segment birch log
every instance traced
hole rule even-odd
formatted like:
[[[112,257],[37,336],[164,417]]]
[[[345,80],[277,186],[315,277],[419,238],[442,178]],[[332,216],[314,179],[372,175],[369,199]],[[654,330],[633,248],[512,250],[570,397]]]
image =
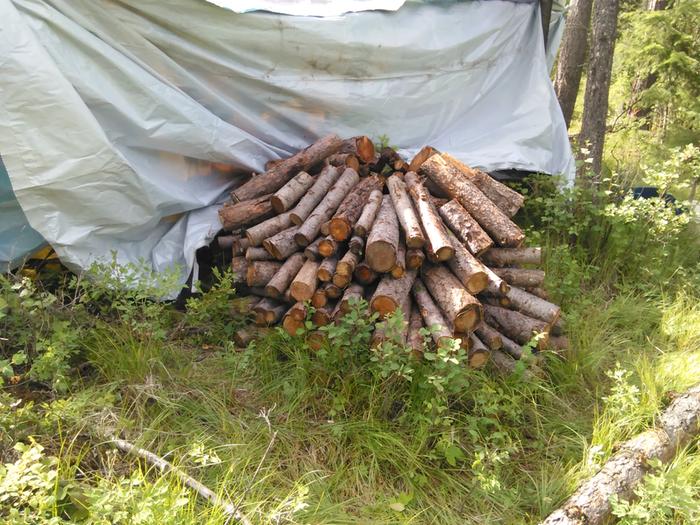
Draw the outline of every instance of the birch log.
[[[338,168],[330,165],[325,167],[318,176],[312,187],[308,190],[297,204],[289,213],[291,222],[296,225],[301,225],[304,221],[322,200],[341,175],[342,171]]]
[[[383,197],[382,191],[378,190],[371,191],[371,193],[366,203],[363,207],[360,215],[353,228],[354,234],[363,238],[366,238],[371,230],[373,224],[379,211]]]
[[[400,224],[403,230],[407,248],[420,248],[425,244],[425,240],[419,219],[413,207],[413,205],[404,181],[396,175],[392,175],[387,179],[386,183]]]
[[[415,205],[432,252],[436,256],[439,261],[445,261],[450,259],[454,254],[454,250],[448,237],[446,228],[440,217],[438,212],[432,201],[429,193],[415,172],[409,172],[405,175],[406,185],[411,197]]]
[[[366,259],[372,269],[377,272],[382,273],[390,271],[396,261],[396,255],[399,239],[399,235],[398,220],[390,197],[386,194],[382,200],[381,206],[373,225],[366,244]]]
[[[303,171],[301,171],[291,179],[281,188],[271,196],[270,201],[275,213],[280,214],[292,208],[306,193],[313,185],[315,181],[314,177]]]

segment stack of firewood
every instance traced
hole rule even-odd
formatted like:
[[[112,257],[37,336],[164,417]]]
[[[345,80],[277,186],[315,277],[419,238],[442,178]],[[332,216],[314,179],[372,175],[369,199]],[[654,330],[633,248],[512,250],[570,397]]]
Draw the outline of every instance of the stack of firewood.
[[[310,319],[317,327],[338,321],[349,309],[352,298],[366,298],[370,309],[382,318],[400,308],[406,321],[402,340],[419,354],[423,344],[422,327],[430,327],[435,345],[446,338],[457,338],[468,352],[470,366],[480,367],[490,358],[500,370],[511,370],[522,354],[522,346],[539,333],[539,348],[552,344],[550,336],[560,330],[560,308],[548,301],[543,287],[544,271],[531,268],[541,263],[541,248],[521,248],[525,236],[511,218],[523,204],[523,196],[481,171],[469,167],[447,154],[426,146],[408,163],[389,147],[378,153],[369,137],[356,137],[345,141],[331,134],[287,159],[267,163],[265,173],[257,174],[231,193],[232,201],[219,210],[222,226],[232,234],[218,239],[233,250],[232,269],[250,294],[261,298],[252,308],[259,326],[281,324],[287,332],[295,335],[309,317],[309,305],[314,308]],[[375,330],[373,344],[383,341],[382,329]],[[239,334],[239,343],[245,343],[246,331]]]

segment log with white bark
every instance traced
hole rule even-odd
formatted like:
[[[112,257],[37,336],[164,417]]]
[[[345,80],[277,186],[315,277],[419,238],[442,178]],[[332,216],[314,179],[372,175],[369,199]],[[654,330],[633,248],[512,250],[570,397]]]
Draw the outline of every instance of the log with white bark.
[[[493,246],[493,241],[478,223],[456,199],[453,199],[439,207],[439,212],[444,222],[448,227],[465,245],[473,255],[478,256]]]
[[[351,235],[355,224],[361,215],[363,206],[373,191],[381,191],[384,183],[382,179],[375,175],[361,179],[347,194],[339,205],[331,219],[328,227],[329,233],[336,241],[343,241],[348,239]]]
[[[295,236],[295,240],[299,246],[306,246],[312,242],[317,237],[321,230],[321,225],[329,220],[344,198],[359,181],[359,176],[355,170],[347,168],[321,201],[312,212],[300,226]]]
[[[552,303],[513,286],[505,296],[510,302],[509,307],[514,309],[530,317],[544,321],[550,326],[555,324],[560,315],[560,307]]]
[[[507,268],[494,268],[493,271],[499,276],[511,285],[521,288],[541,287],[544,284],[545,272],[541,270],[535,269]]]
[[[280,214],[291,209],[306,193],[314,185],[315,178],[304,171],[301,171],[291,179],[281,188],[271,196],[270,201],[275,213]]]
[[[263,241],[263,247],[278,260],[284,260],[294,253],[298,252],[300,249],[295,240],[295,236],[298,230],[298,226],[292,226],[268,238]]]
[[[433,155],[420,167],[420,172],[431,179],[453,198],[457,199],[497,244],[505,246],[519,246],[524,239],[524,235],[520,228],[511,221],[509,217],[505,214],[469,180],[456,169],[450,165],[439,155]]]
[[[360,215],[353,228],[353,232],[354,234],[363,238],[367,238],[381,206],[383,195],[381,190],[374,190],[371,193],[363,207]]]
[[[273,236],[288,228],[292,225],[291,220],[288,213],[283,213],[246,229],[245,234],[250,246],[261,246],[264,240]]]
[[[388,178],[386,182],[399,222],[404,233],[405,243],[408,248],[421,248],[425,243],[425,238],[417,215],[408,192],[405,182],[395,174]]]
[[[320,237],[313,242],[304,248],[304,257],[307,259],[316,261],[321,259],[319,252],[319,247],[320,243],[324,238]]]
[[[422,317],[425,326],[430,330],[432,339],[438,346],[447,342],[453,337],[452,331],[442,312],[429,293],[423,282],[420,278],[416,278],[412,287],[412,293],[414,301]]]
[[[251,287],[265,287],[281,267],[283,263],[272,261],[249,261],[246,273],[246,284]]]
[[[218,211],[220,221],[224,230],[230,231],[247,225],[256,223],[271,217],[274,213],[269,199],[270,195],[262,195],[262,196],[239,202],[235,204],[227,203]]]
[[[452,325],[455,331],[462,333],[467,333],[473,330],[483,319],[483,310],[480,302],[470,294],[458,279],[444,266],[430,264],[422,268],[422,278],[431,295],[444,314],[446,321]]]
[[[567,501],[544,520],[540,525],[602,525],[610,521],[612,510],[611,498],[615,496],[624,500],[630,500],[636,497],[634,490],[637,486],[651,470],[654,461],[659,461],[664,464],[672,460],[674,456],[700,434],[700,385],[696,385],[684,393],[677,396],[656,420],[656,428],[642,433],[623,443],[612,456],[595,475],[583,483]]]
[[[490,350],[474,333],[469,336],[471,342],[471,346],[468,352],[467,360],[470,368],[480,368],[486,365],[489,360],[490,354]]]
[[[447,235],[447,230],[435,206],[431,200],[430,194],[421,181],[418,175],[414,172],[408,172],[405,176],[405,182],[418,214],[424,231],[426,239],[430,246],[431,250],[435,255],[439,261],[445,261],[450,259],[454,254],[454,250],[450,241]]]
[[[343,145],[343,141],[336,135],[329,135],[324,137],[292,156],[274,165],[270,170],[251,179],[231,192],[232,201],[239,202],[254,198],[277,191],[283,186],[295,175],[300,171],[304,171],[319,163],[327,157],[339,151]]]
[[[519,312],[496,306],[486,304],[484,306],[486,322],[495,327],[503,334],[520,344],[527,344],[536,334],[545,334],[538,342],[538,347],[545,348],[548,335],[548,325],[544,322],[527,316]]]
[[[525,264],[541,265],[542,249],[538,247],[523,248],[491,248],[482,255],[484,262],[495,267],[504,267]]]
[[[399,234],[398,221],[390,196],[384,194],[380,208],[367,240],[366,249],[366,259],[372,269],[377,272],[382,273],[390,271],[396,261],[396,255],[399,239]]]
[[[476,295],[488,286],[488,276],[482,263],[475,258],[469,251],[457,238],[449,229],[447,232],[448,238],[452,244],[454,251],[454,256],[446,262],[455,275],[465,287],[470,294]]]
[[[301,302],[310,300],[317,287],[318,280],[317,275],[319,264],[318,262],[307,260],[294,278],[290,286],[290,293],[293,299]]]
[[[262,261],[275,259],[267,250],[262,247],[256,246],[250,246],[246,251],[245,258],[250,261],[260,260]]]
[[[318,268],[317,275],[319,281],[323,282],[327,282],[331,281],[334,274],[336,270],[338,259],[335,255],[331,257],[327,257],[322,260]]]
[[[423,250],[419,249],[408,249],[406,252],[406,258],[405,263],[406,269],[420,269],[424,261],[425,257]]]
[[[312,187],[308,190],[297,204],[289,213],[291,222],[296,225],[301,225],[326,195],[333,185],[337,182],[343,171],[337,167],[329,165],[325,167],[318,176]]]
[[[294,278],[304,264],[304,257],[299,253],[295,253],[286,260],[275,274],[267,283],[265,289],[266,294],[270,297],[282,299],[286,291]]]
[[[410,292],[416,277],[417,272],[414,270],[406,272],[402,278],[396,279],[386,274],[379,283],[370,301],[370,308],[372,312],[377,312],[382,318],[394,311],[405,301]]]

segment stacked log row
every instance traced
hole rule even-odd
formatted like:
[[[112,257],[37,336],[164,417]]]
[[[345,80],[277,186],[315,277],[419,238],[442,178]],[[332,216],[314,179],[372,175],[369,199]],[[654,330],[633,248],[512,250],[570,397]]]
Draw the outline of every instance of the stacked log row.
[[[551,346],[560,349],[567,345],[561,331],[560,308],[548,301],[544,286],[545,273],[536,267],[541,264],[541,248],[523,247],[524,232],[511,220],[523,203],[523,196],[486,174],[426,145],[409,163],[388,147],[377,153],[370,139],[361,136],[343,140],[331,134],[287,159],[270,163],[267,172],[255,176],[231,193],[232,201],[220,210],[221,224],[229,233],[219,238],[219,245],[232,251],[232,269],[238,282],[259,299],[252,307],[258,326],[279,324],[293,336],[310,325],[318,327],[338,322],[351,308],[352,300],[365,299],[371,312],[383,319],[400,309],[405,321],[398,334],[386,334],[382,324],[373,338],[376,345],[390,337],[409,346],[418,359],[425,347],[424,327],[431,333],[426,339],[439,346],[456,339],[467,352],[469,366],[480,367],[490,360],[502,372],[513,371],[525,344],[536,350]],[[322,332],[313,331],[313,348],[322,344]]]

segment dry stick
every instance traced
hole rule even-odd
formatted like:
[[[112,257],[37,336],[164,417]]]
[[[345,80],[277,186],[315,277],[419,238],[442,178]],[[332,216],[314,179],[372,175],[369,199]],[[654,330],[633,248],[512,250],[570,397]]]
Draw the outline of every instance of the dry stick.
[[[475,335],[471,334],[469,338],[471,342],[471,347],[468,352],[468,363],[471,368],[482,368],[488,361],[490,356],[490,352],[486,345]]]
[[[355,170],[347,168],[324,198],[300,226],[294,238],[299,246],[306,246],[312,242],[318,235],[321,230],[321,225],[330,219],[333,213],[351,189],[356,185],[359,180],[359,176]]]
[[[235,204],[226,203],[218,212],[221,223],[224,230],[232,230],[250,224],[259,222],[273,215],[273,210],[269,199],[270,195],[264,195],[250,200],[246,200]]]
[[[183,484],[214,505],[223,509],[226,514],[244,525],[252,525],[249,519],[237,509],[237,507],[230,502],[223,499],[203,484],[174,466],[169,462],[155,454],[145,449],[138,447],[123,439],[111,438],[109,442],[124,453],[139,457],[157,468],[163,473],[170,473],[176,476]]]
[[[454,234],[448,230],[448,237],[454,249],[454,256],[446,262],[454,274],[471,294],[475,295],[483,290],[487,287],[489,280],[485,268],[469,251],[465,246],[461,244]]]
[[[263,261],[267,261],[274,260],[274,258],[268,251],[261,247],[251,246],[246,251],[245,258],[249,261],[254,261],[258,260]]]
[[[436,344],[439,345],[452,338],[452,331],[439,308],[433,300],[423,282],[420,278],[417,277],[412,287],[412,292],[414,300],[426,327],[431,330],[431,336]]]
[[[475,330],[476,334],[483,343],[491,350],[497,350],[503,348],[503,340],[501,334],[491,326],[484,322],[482,322]]]
[[[355,224],[353,228],[353,233],[359,237],[366,238],[371,230],[373,224],[379,211],[383,197],[382,191],[378,190],[371,191],[371,193],[366,203],[362,209],[360,216]]]
[[[386,274],[379,283],[370,301],[370,308],[372,312],[377,312],[382,318],[394,311],[398,308],[409,294],[417,275],[416,270],[412,270],[405,273],[401,279],[396,279]]]
[[[320,259],[319,248],[320,243],[324,238],[320,237],[306,247],[305,246],[304,253],[304,257],[310,260],[316,260]]]
[[[275,298],[282,298],[294,278],[304,264],[304,257],[299,253],[295,253],[286,260],[275,274],[268,282],[265,288],[266,295]]]
[[[493,272],[510,284],[522,288],[533,288],[540,287],[544,284],[545,272],[541,270],[535,269],[507,268],[494,268]]]
[[[282,161],[266,172],[253,178],[238,188],[231,192],[231,197],[234,202],[242,201],[278,191],[291,178],[300,171],[306,170],[319,163],[325,158],[335,153],[342,147],[343,143],[336,135],[330,135],[320,139],[313,144],[289,158]]]
[[[319,242],[319,254],[324,257],[329,257],[335,254],[338,250],[339,244],[331,235],[327,235]]]
[[[396,175],[392,175],[387,179],[386,183],[400,224],[403,230],[407,248],[421,248],[425,243],[425,239],[420,222],[417,216],[407,190],[406,185],[403,180]]]
[[[430,293],[445,315],[446,321],[451,324],[457,333],[467,333],[473,330],[481,321],[483,317],[483,310],[480,302],[469,293],[455,276],[444,266],[429,265],[423,267],[422,272],[423,280]]]
[[[532,264],[537,265],[541,264],[542,249],[538,247],[530,248],[492,248],[485,252],[482,257],[485,262],[496,267],[501,267],[524,264]]]
[[[432,180],[453,198],[457,199],[464,207],[479,223],[497,244],[507,246],[519,246],[524,238],[523,232],[487,197],[469,180],[455,168],[451,166],[439,155],[433,155],[420,167],[420,172]]]
[[[293,280],[290,286],[290,294],[295,300],[301,302],[310,300],[317,287],[317,274],[319,263],[313,261],[307,260]]]
[[[527,344],[535,335],[543,333],[546,335],[538,343],[538,347],[545,347],[547,342],[548,330],[548,325],[544,322],[527,316],[519,312],[496,306],[484,304],[485,318],[488,323],[499,328],[499,331],[520,344]]]
[[[317,180],[301,199],[293,209],[289,212],[292,223],[296,225],[301,225],[304,221],[325,196],[333,185],[338,179],[342,173],[341,169],[329,165],[324,168],[316,179]]]
[[[511,287],[510,291],[506,294],[506,298],[510,301],[510,307],[528,316],[544,321],[550,326],[557,322],[561,311],[559,306],[538,297],[515,287]]]
[[[329,223],[328,228],[329,233],[336,241],[343,241],[348,239],[351,235],[353,231],[353,227],[362,213],[362,208],[373,191],[380,191],[383,186],[383,181],[376,174],[362,179],[355,186],[343,199]]]
[[[281,267],[283,263],[271,261],[250,261],[246,274],[246,284],[251,287],[265,287],[268,283]]]
[[[320,281],[325,283],[331,281],[334,274],[336,270],[336,266],[338,262],[338,258],[335,256],[324,258],[318,267],[317,276]]]
[[[396,261],[396,255],[399,239],[399,235],[398,220],[390,197],[386,194],[382,200],[381,206],[368,237],[366,247],[366,259],[372,269],[377,272],[382,273],[390,271]]]
[[[245,234],[250,246],[261,246],[264,240],[275,235],[291,226],[291,221],[288,213],[284,213],[269,219],[249,228],[247,228]]]
[[[478,256],[493,246],[493,241],[477,222],[456,199],[453,199],[438,208],[440,214],[445,223],[452,232],[461,240],[473,255]]]
[[[408,172],[405,176],[406,183],[408,190],[415,205],[426,235],[426,239],[429,244],[431,252],[436,256],[439,261],[445,261],[450,259],[455,254],[451,243],[447,235],[447,229],[442,221],[429,193],[415,172]]]
[[[371,268],[365,259],[356,265],[354,273],[354,277],[360,284],[367,285],[371,284],[377,280],[378,274]]]
[[[408,249],[406,252],[406,258],[405,263],[406,269],[420,269],[425,259],[425,255],[423,251],[419,249]]]
[[[540,525],[601,525],[608,522],[612,509],[611,500],[613,496],[626,500],[635,498],[634,488],[650,470],[655,459],[663,464],[667,463],[700,433],[700,385],[696,385],[673,400],[656,421],[656,428],[642,433],[623,443],[614,454],[593,477],[582,484],[579,488],[562,506],[547,517]]]
[[[483,171],[466,166],[465,164],[446,153],[441,153],[442,158],[455,167],[468,179],[472,182],[510,218],[523,206],[524,198],[521,194],[505,185],[493,178]]]
[[[392,277],[396,279],[400,278],[405,274],[406,270],[406,248],[404,243],[401,240],[398,245],[397,250],[396,262],[390,271]]]
[[[271,196],[270,201],[275,213],[280,214],[288,210],[301,199],[314,183],[316,179],[304,171],[300,172],[275,193]]]
[[[293,226],[282,231],[263,241],[263,247],[278,260],[283,260],[287,258],[292,254],[300,250],[294,239],[298,230],[298,226]]]
[[[364,238],[354,234],[351,238],[348,244],[348,249],[359,256],[362,256],[363,254],[365,242]]]

